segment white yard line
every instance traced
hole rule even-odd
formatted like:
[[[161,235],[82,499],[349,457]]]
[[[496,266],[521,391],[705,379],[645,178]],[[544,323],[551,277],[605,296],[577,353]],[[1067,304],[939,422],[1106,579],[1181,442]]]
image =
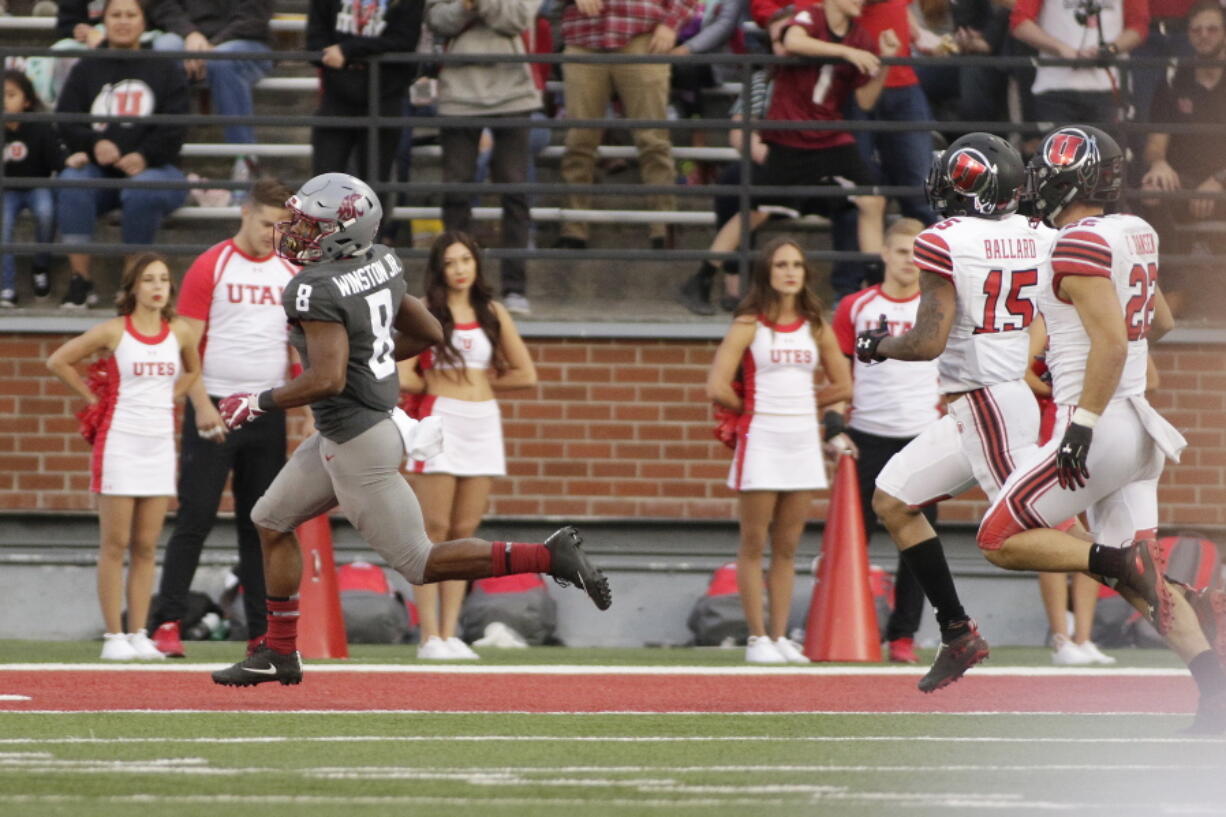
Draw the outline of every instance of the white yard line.
[[[674,666],[568,665],[481,665],[447,664],[443,665],[307,663],[307,673],[354,673],[444,675],[615,675],[690,676],[771,676],[788,675],[811,676],[919,676],[925,671],[922,667],[882,665],[850,666],[831,666],[823,665],[767,667],[743,666]],[[973,670],[973,676],[1011,677],[1188,677],[1185,668],[1145,668],[1021,666],[980,666]],[[0,664],[0,672],[169,672],[204,673],[223,668],[229,664],[190,664],[157,662],[134,664],[64,663]]]
[[[552,711],[502,710],[374,709],[160,709],[140,708],[118,709],[89,709],[5,710],[0,707],[0,715],[94,714],[181,715],[211,714],[278,715],[412,716],[431,715],[466,715],[470,716],[509,715],[571,717],[625,716],[710,716],[764,717],[797,715],[894,717],[901,715],[967,717],[1000,716],[1023,717],[1041,716],[1066,718],[1072,716],[1097,717],[1185,717],[1191,713],[1136,712],[1128,711],[1095,712],[1065,711],[911,711],[907,710],[863,711],[800,709],[765,711],[709,711],[673,710],[667,711],[645,710]]]

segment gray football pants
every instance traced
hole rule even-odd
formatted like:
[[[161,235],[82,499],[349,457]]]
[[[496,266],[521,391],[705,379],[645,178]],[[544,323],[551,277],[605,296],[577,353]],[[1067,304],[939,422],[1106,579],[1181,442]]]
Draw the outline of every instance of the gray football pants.
[[[314,433],[300,445],[252,510],[252,521],[262,527],[285,533],[338,505],[361,536],[390,566],[414,584],[421,584],[431,544],[426,534],[422,513],[415,495],[400,472],[405,447],[399,432],[389,417],[347,442],[340,445]]]

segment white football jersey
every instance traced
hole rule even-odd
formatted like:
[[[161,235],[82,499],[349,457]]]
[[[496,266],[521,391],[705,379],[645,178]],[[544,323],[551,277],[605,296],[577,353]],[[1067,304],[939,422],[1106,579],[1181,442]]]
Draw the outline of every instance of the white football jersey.
[[[1119,214],[1082,219],[1060,229],[1049,263],[1050,285],[1044,287],[1041,303],[1049,338],[1047,364],[1052,373],[1054,401],[1061,405],[1077,405],[1083,387],[1085,367],[1090,348],[1090,341],[1074,305],[1058,296],[1061,280],[1070,275],[1102,276],[1112,280],[1127,327],[1128,339],[1127,359],[1113,399],[1144,395],[1146,383],[1148,343],[1146,338],[1153,315],[1159,263],[1158,237],[1152,226],[1138,216]]]
[[[1055,231],[1015,214],[999,219],[956,217],[940,222],[915,237],[915,260],[920,269],[940,275],[955,285],[957,304],[954,320],[945,349],[938,359],[941,393],[963,392],[1023,378],[1029,359],[1029,337],[1027,329],[1039,311],[1038,296],[1049,280],[1048,258]]]

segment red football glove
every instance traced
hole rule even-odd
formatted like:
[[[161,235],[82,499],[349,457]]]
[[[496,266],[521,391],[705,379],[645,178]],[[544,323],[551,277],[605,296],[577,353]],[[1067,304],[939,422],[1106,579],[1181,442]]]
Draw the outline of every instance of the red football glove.
[[[218,404],[218,409],[223,421],[228,429],[233,430],[266,413],[258,407],[258,394],[250,393],[240,393],[231,395],[221,399]]]

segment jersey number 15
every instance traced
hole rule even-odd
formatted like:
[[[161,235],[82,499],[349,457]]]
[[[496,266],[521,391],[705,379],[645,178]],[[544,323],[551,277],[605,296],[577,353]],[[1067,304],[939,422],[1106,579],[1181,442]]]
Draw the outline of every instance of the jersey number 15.
[[[1038,281],[1037,268],[1010,271],[991,270],[984,281],[983,292],[985,298],[981,323],[974,330],[974,334],[982,334],[1024,330],[1032,323],[1035,315],[1035,307],[1031,295],[1022,293],[1023,288],[1036,286]],[[1002,292],[1004,297],[1002,305]]]

